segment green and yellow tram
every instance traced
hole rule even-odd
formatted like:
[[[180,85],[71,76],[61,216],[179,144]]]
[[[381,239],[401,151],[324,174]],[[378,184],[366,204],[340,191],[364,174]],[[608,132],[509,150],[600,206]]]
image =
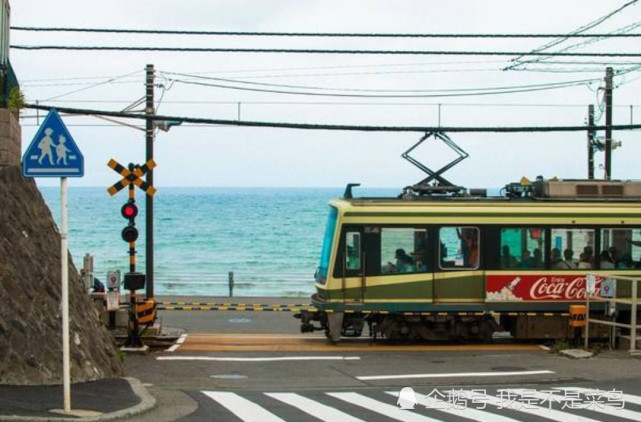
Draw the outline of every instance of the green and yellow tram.
[[[371,335],[394,339],[419,338],[432,340],[459,339],[489,340],[498,328],[510,331],[515,338],[566,338],[571,336],[567,315],[569,305],[585,302],[587,272],[600,272],[641,277],[641,181],[548,180],[507,185],[504,196],[490,197],[483,195],[405,195],[398,198],[344,198],[331,202],[312,303],[317,310],[300,313],[302,331],[324,330],[333,342],[342,336],[360,336],[367,325]],[[602,279],[597,278],[597,291]]]

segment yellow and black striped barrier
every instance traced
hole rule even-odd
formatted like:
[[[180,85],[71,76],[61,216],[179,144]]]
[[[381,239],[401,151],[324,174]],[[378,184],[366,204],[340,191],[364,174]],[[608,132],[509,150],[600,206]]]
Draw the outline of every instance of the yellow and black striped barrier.
[[[318,309],[308,304],[254,304],[232,303],[218,303],[196,302],[158,302],[158,310],[185,311],[243,311],[266,312],[297,312],[304,310],[314,312]]]
[[[237,311],[260,312],[298,312],[302,311],[315,312],[320,311],[313,306],[308,304],[253,304],[231,303],[185,302],[157,302],[157,310],[178,311]],[[429,312],[418,311],[414,312],[400,312],[400,314],[407,316],[445,316],[449,315],[468,316],[481,316],[485,315],[498,316],[502,315],[515,316],[562,316],[567,317],[569,313],[537,312],[497,312],[493,311],[489,312]],[[385,310],[373,310],[361,309],[357,310],[349,309],[342,312],[349,314],[359,313],[362,314],[391,314],[392,312]],[[326,308],[325,313],[331,313],[338,311]]]

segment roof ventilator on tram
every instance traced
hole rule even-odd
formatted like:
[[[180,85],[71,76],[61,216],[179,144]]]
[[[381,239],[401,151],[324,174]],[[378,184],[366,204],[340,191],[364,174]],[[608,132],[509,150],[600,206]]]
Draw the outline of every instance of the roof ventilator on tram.
[[[526,178],[522,178],[520,182],[507,184],[502,191],[505,196],[512,198],[531,197],[531,198],[568,199],[641,199],[641,181],[603,180],[596,180],[592,179],[586,180],[581,179],[577,180],[570,179],[564,180],[555,178],[551,179],[545,179],[539,175],[533,183]]]
[[[413,185],[404,188],[403,197],[413,194],[424,195],[444,194],[463,195],[466,193],[466,188],[455,185],[441,175],[470,155],[456,144],[443,132],[434,131],[428,132],[415,144],[402,154],[402,157],[426,173],[428,177]],[[432,137],[439,140],[458,154],[458,157],[438,170],[434,171],[426,166],[410,155],[412,151],[425,141]]]

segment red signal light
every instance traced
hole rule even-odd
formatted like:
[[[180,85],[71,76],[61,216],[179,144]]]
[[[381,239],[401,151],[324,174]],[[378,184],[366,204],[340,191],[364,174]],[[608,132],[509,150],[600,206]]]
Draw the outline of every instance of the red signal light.
[[[121,213],[123,217],[127,219],[132,220],[138,215],[138,210],[137,206],[133,203],[125,203],[121,209]]]

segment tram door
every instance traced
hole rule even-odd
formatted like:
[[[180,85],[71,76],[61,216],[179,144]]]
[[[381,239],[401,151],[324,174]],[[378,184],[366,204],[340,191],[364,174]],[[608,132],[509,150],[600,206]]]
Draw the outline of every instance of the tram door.
[[[344,303],[364,303],[367,284],[367,262],[368,258],[367,253],[364,249],[364,232],[363,227],[356,226],[352,227],[346,226],[343,231],[343,238],[341,243],[342,249],[342,266],[341,289]]]
[[[483,302],[485,293],[484,278],[484,272],[480,266],[480,255],[481,235],[478,227],[460,226],[456,227],[440,227],[438,231],[438,268],[435,274],[434,283],[434,294],[433,299],[435,303],[476,302]]]

